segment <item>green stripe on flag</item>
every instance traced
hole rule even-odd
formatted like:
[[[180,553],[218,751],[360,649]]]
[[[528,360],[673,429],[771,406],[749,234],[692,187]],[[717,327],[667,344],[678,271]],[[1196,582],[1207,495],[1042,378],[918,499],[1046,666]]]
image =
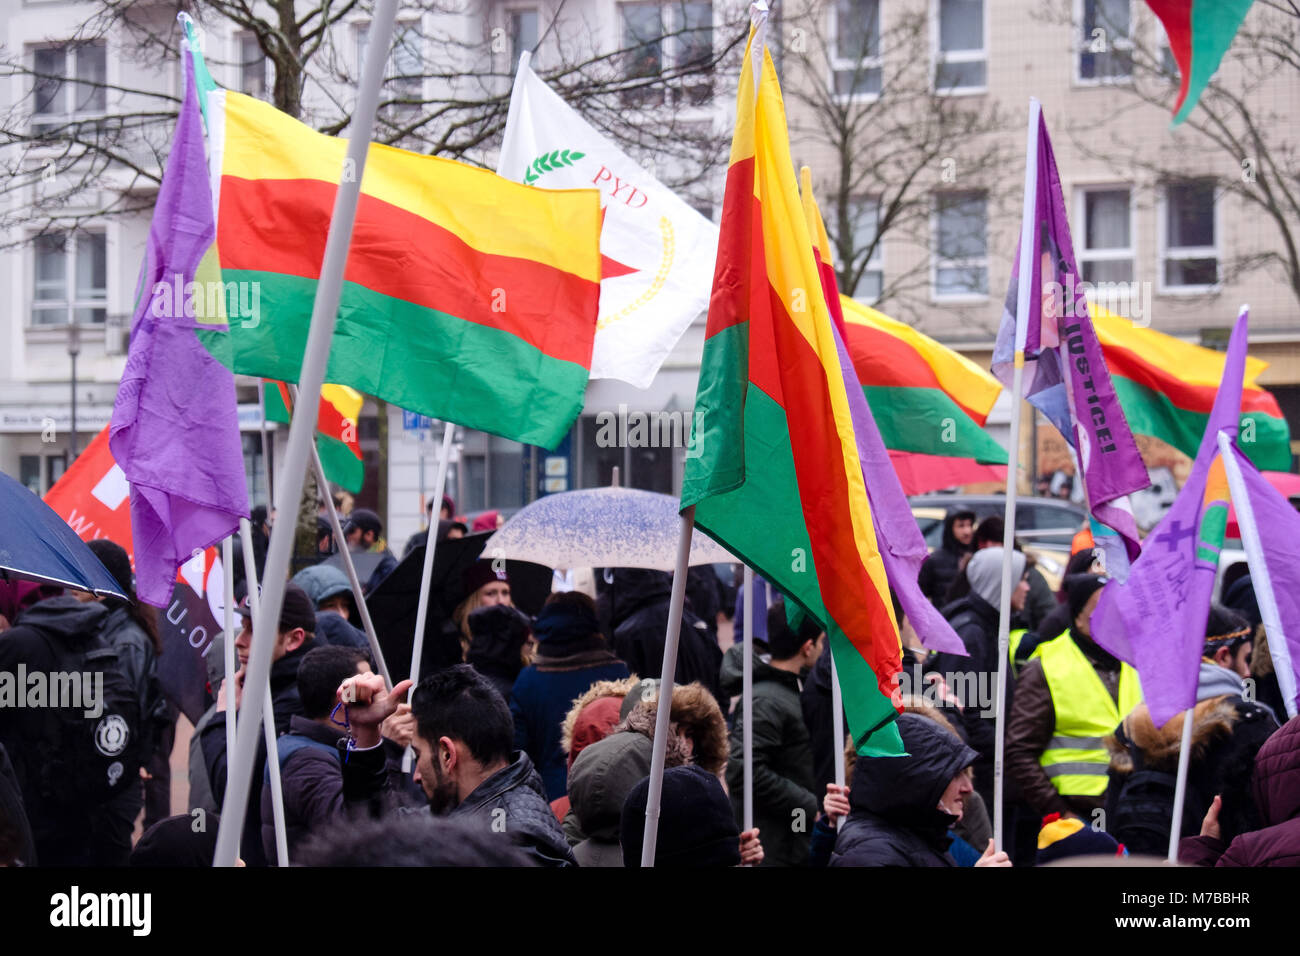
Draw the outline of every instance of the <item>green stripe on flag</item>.
[[[381,294],[346,281],[324,381],[349,387],[421,414],[552,449],[564,438],[581,409],[589,371],[579,365],[551,357],[509,333]],[[234,358],[220,354],[221,341],[205,330],[198,333],[213,355],[237,373],[292,382],[299,375],[317,282],[312,279],[275,273],[226,269],[222,275],[226,283],[256,283],[259,304],[257,317],[232,317],[229,339]]]
[[[361,490],[365,474],[364,462],[356,456],[346,444],[328,435],[317,433],[316,442],[323,469],[328,480],[355,494]]]
[[[1209,418],[1208,414],[1178,408],[1163,394],[1121,375],[1112,375],[1112,381],[1132,432],[1159,438],[1190,457],[1195,458]],[[1286,421],[1259,411],[1250,411],[1241,414],[1240,429],[1237,445],[1261,471],[1291,471],[1290,433]]]
[[[981,463],[1004,465],[1008,463],[1008,453],[942,390],[926,387],[864,386],[863,390],[886,447],[891,450],[950,457],[971,458]]]

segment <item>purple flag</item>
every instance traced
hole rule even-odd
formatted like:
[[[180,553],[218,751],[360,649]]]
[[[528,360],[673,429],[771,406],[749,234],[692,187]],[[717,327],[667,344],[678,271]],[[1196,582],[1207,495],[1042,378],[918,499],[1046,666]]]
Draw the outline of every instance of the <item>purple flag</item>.
[[[1300,704],[1295,690],[1300,683],[1300,606],[1300,514],[1239,449],[1234,450],[1250,501],[1280,622],[1285,633],[1284,639],[1269,631],[1267,635],[1282,695],[1291,704]],[[1257,590],[1263,583],[1258,573],[1251,575],[1254,586]],[[1241,508],[1237,517],[1241,520]]]
[[[1090,622],[1093,639],[1105,649],[1138,669],[1144,695],[1157,727],[1195,703],[1199,666],[1218,560],[1226,528],[1228,499],[1226,478],[1217,443],[1218,432],[1225,431],[1235,440],[1238,433],[1247,346],[1248,315],[1243,309],[1231,336],[1223,377],[1192,471],[1168,513],[1149,535],[1126,583],[1114,581],[1105,586]]]
[[[869,406],[843,339],[843,319],[837,290],[832,287],[825,290],[833,319],[832,326],[858,447],[861,465],[879,548],[889,584],[922,643],[928,649],[966,656],[968,652],[964,643],[920,589],[918,582],[920,567],[929,552],[913,515]],[[827,277],[823,269],[823,285],[827,286]]]
[[[1039,116],[1034,217],[1034,242],[1029,315],[1018,318],[1026,324],[1024,384],[1025,398],[1048,417],[1077,453],[1089,509],[1096,521],[1117,533],[1118,538],[1097,527],[1097,543],[1105,549],[1108,570],[1122,579],[1130,562],[1140,551],[1137,528],[1126,496],[1150,485],[1149,477],[1115,392],[1089,312],[1085,289],[1076,265],[1061,184],[1045,121]],[[1008,387],[1012,385],[1020,269],[1025,267],[1026,250],[1018,248],[993,358],[993,374]]]
[[[165,607],[172,597],[178,567],[193,555],[237,530],[239,518],[249,512],[233,375],[206,350],[198,338],[198,329],[225,330],[224,308],[212,317],[207,304],[222,300],[225,290],[205,296],[203,283],[196,283],[201,262],[217,234],[191,57],[183,55],[185,93],[149,234],[132,325],[130,348],[112,415],[110,449],[129,482],[138,596],[153,606]]]

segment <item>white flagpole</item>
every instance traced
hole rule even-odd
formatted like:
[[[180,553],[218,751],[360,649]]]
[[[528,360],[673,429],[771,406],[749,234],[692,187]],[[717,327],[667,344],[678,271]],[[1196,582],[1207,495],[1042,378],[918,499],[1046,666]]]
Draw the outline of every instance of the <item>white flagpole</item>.
[[[235,656],[233,557],[233,536],[228,536],[222,543],[223,580],[224,588],[224,628],[223,651],[227,697],[225,715],[227,757],[228,765],[235,752],[236,740],[235,675]]]
[[[276,744],[277,736],[274,720],[271,691],[268,682],[265,692],[263,727],[267,753],[267,765],[272,797],[273,823],[277,854],[277,865],[282,868],[288,867],[287,835],[278,749]],[[253,561],[253,551],[250,521],[240,518],[240,532],[244,561],[249,570],[246,576],[249,583],[248,598],[253,621],[257,621],[260,601],[256,571]]]
[[[427,609],[431,587],[431,575],[436,547],[438,522],[431,515],[426,533],[426,547],[422,568],[421,583],[414,634],[409,679],[418,684],[427,618]],[[451,422],[446,422],[436,476],[433,501],[440,506],[444,494],[451,447],[455,425]],[[413,751],[409,746],[404,753],[402,767],[404,773],[410,772],[413,761]]]
[[[1283,625],[1253,510],[1253,504],[1249,497],[1239,463],[1231,452],[1232,444],[1227,434],[1221,431],[1217,437],[1230,487],[1232,503],[1236,511],[1250,570],[1252,583],[1258,602],[1270,652],[1275,659],[1279,685],[1289,718],[1296,717],[1296,679]]]
[[[1027,321],[1033,293],[1032,285],[1033,267],[1037,254],[1035,213],[1037,194],[1037,156],[1041,107],[1037,98],[1030,98],[1026,156],[1026,171],[1019,260],[1019,279],[1015,325],[1015,343],[1007,491],[1004,515],[1003,564],[999,612],[994,767],[994,836],[996,849],[1003,849],[1004,788],[1003,777],[1005,706],[1012,590],[1018,582],[1011,582],[1016,508],[1024,363],[1028,326]]]
[[[1189,765],[1189,754],[1191,747],[1191,735],[1194,713],[1194,708],[1190,708],[1182,713],[1184,722],[1181,736],[1176,784],[1172,814],[1168,854],[1168,862],[1176,865],[1178,858],[1178,850],[1181,834],[1181,823],[1186,794],[1186,788]]]
[[[340,303],[344,269],[348,255],[364,171],[397,8],[397,0],[378,0],[370,29],[361,84],[345,163],[340,171],[341,182],[337,191],[298,384],[309,395],[318,395],[324,383],[325,370]],[[272,531],[264,575],[266,583],[259,614],[255,616],[254,638],[246,678],[244,705],[250,713],[238,723],[236,761],[230,768],[213,865],[233,866],[237,859],[256,753],[255,735],[262,720],[277,624],[282,607],[296,526],[290,521],[275,521]],[[280,511],[289,514],[303,486],[317,423],[319,402],[308,402],[292,415],[284,470],[279,485]]]
[[[846,780],[845,736],[842,690],[839,681],[837,669],[832,652],[831,660],[832,678],[832,699],[834,748],[833,753],[836,784],[844,787]],[[827,640],[828,649],[830,639],[828,635]]]
[[[672,586],[658,698],[641,863],[642,867],[654,867],[667,740],[669,729],[675,671],[694,523],[694,505],[681,512],[678,552]]]
[[[742,611],[742,633],[744,644],[742,674],[743,756],[743,830],[747,831],[753,827],[753,690],[752,686],[753,672],[753,622],[754,582],[752,569],[746,564],[743,573],[743,586],[745,594]]]
[[[332,531],[337,548],[342,557],[344,566],[376,667],[384,680],[386,688],[391,690],[392,682],[366,602],[365,595],[348,548],[345,543],[340,520],[331,495],[328,491],[328,482],[314,440],[311,447],[314,472],[326,506]],[[290,385],[292,402],[297,406],[299,393],[296,386]]]

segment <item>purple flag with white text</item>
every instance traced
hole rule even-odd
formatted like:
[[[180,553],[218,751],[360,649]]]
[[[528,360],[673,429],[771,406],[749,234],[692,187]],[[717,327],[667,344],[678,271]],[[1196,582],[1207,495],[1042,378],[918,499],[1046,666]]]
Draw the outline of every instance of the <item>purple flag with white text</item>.
[[[1040,113],[1036,169],[1026,173],[1036,176],[1033,246],[1029,253],[1018,247],[994,354],[992,372],[1008,387],[1013,381],[1016,318],[1026,324],[1024,397],[1050,419],[1077,454],[1097,544],[1105,550],[1107,570],[1122,580],[1140,549],[1137,528],[1126,496],[1150,485],[1149,477],[1113,386],[1089,313],[1085,290],[1076,264],[1060,179],[1045,122]],[[1017,317],[1020,271],[1025,267],[1032,269],[1029,315]]]
[[[185,91],[148,238],[133,321],[130,348],[111,420],[110,447],[129,484],[138,598],[162,608],[172,599],[178,567],[193,555],[238,530],[238,520],[249,512],[233,375],[199,342],[198,330],[225,331],[224,314],[213,318],[202,308],[197,319],[191,295],[203,296],[206,283],[219,280],[211,250],[216,231],[192,59],[183,55]]]
[[[1152,718],[1158,727],[1195,703],[1199,666],[1217,567],[1226,529],[1229,495],[1217,438],[1221,430],[1237,441],[1247,345],[1248,316],[1243,310],[1231,335],[1223,377],[1192,471],[1167,514],[1148,536],[1126,582],[1113,581],[1104,587],[1090,624],[1093,639],[1106,650],[1137,668]]]

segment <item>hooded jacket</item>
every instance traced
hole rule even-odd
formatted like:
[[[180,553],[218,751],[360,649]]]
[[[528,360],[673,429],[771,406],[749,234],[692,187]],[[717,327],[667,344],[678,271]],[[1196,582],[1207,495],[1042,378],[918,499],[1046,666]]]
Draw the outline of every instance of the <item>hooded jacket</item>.
[[[1279,726],[1268,708],[1243,699],[1244,684],[1236,673],[1208,661],[1202,661],[1192,728],[1192,746],[1181,831],[1185,835],[1196,835],[1216,793],[1224,798],[1219,819],[1225,842],[1262,825],[1250,791],[1250,779],[1257,752]],[[1114,735],[1106,739],[1111,758],[1107,798],[1108,832],[1133,853],[1157,855],[1167,852],[1173,797],[1181,740],[1183,715],[1179,715],[1162,728],[1156,728],[1144,703],[1126,716]]]
[[[753,732],[752,736],[753,822],[759,829],[764,851],[763,866],[804,866],[808,864],[810,835],[819,807],[813,765],[811,742],[800,701],[801,684],[797,675],[773,666],[768,656],[753,655]],[[730,758],[727,768],[727,782],[738,823],[742,821],[744,712],[738,708],[730,734]],[[741,693],[743,656],[729,654],[724,660],[721,676],[724,691],[732,695]],[[802,811],[802,828],[792,825],[799,820],[798,811]]]
[[[297,848],[313,829],[327,824],[344,811],[341,743],[346,740],[346,731],[342,728],[328,727],[300,715],[293,715],[290,720],[290,734],[324,744],[333,749],[333,754],[318,746],[304,746],[292,753],[281,766],[282,790],[288,850],[292,862]],[[261,785],[262,846],[268,862],[276,859],[276,849],[271,786],[265,775],[256,782]]]
[[[918,583],[923,593],[937,608],[942,605],[960,566],[962,558],[973,550],[971,546],[959,543],[953,533],[953,525],[960,510],[952,510],[944,518],[941,547],[935,549],[923,562],[918,577]]]
[[[471,638],[466,661],[493,685],[505,700],[509,701],[515,681],[525,665],[521,651],[528,639],[531,625],[526,615],[512,607],[499,605],[480,608],[469,615]]]
[[[916,714],[903,713],[896,719],[908,757],[858,757],[855,762],[849,798],[851,811],[840,826],[830,866],[889,866],[932,867],[957,865],[948,851],[951,841],[948,830],[959,818],[938,809],[938,804],[952,779],[975,760],[977,754],[932,720]]]
[[[89,865],[90,824],[83,813],[71,818],[67,811],[49,807],[36,791],[39,766],[44,757],[35,743],[41,736],[49,713],[45,708],[0,708],[0,744],[7,750],[20,788],[37,854],[43,865]],[[14,626],[0,635],[0,673],[16,674],[20,663],[24,664],[28,674],[56,670],[55,645],[74,653],[86,650],[100,641],[100,634],[109,612],[101,602],[82,602],[68,595],[42,600],[20,613]]]
[[[1264,743],[1256,756],[1252,781],[1252,789],[1264,828],[1238,836],[1226,845],[1222,839],[1198,835],[1181,840],[1179,856],[1181,862],[1205,866],[1267,866],[1300,867],[1300,716],[1289,720]]]
[[[613,635],[612,649],[627,665],[628,669],[644,678],[660,678],[673,577],[667,572],[638,569],[618,569],[605,593]],[[722,651],[702,620],[688,608],[683,608],[675,682],[681,684],[699,681],[717,698],[721,698],[718,680]]]

